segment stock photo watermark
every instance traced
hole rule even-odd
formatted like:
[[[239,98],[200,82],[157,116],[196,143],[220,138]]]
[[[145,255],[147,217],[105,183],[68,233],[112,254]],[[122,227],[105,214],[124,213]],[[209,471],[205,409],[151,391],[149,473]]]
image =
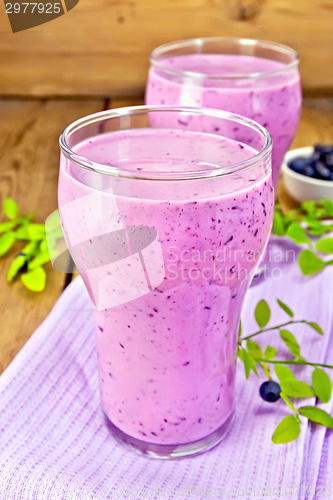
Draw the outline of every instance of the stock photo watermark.
[[[177,246],[170,246],[168,260],[166,267],[168,279],[197,280],[203,280],[214,281],[227,284],[252,277],[254,266],[262,259],[262,253],[258,251],[246,250],[239,248],[234,249],[224,246],[216,250],[208,249],[201,251],[193,247],[190,251],[185,249],[179,250]],[[280,266],[281,263],[292,263],[297,261],[297,253],[292,249],[285,250],[277,249],[272,250],[269,245],[260,266],[263,274],[277,280],[282,278],[282,270]]]
[[[5,10],[11,26],[12,32],[14,33],[33,28],[42,24],[46,23],[59,17],[70,11],[78,4],[79,0],[39,0],[35,1],[19,0],[3,0],[5,6]]]

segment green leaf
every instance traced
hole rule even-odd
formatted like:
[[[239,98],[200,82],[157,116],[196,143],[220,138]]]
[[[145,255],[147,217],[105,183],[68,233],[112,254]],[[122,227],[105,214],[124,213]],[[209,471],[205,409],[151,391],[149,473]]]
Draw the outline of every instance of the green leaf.
[[[309,238],[307,236],[305,230],[301,227],[299,223],[295,222],[292,222],[287,229],[286,233],[289,237],[291,239],[298,245],[304,243],[309,243],[311,242]]]
[[[289,399],[287,395],[286,395],[282,392],[281,391],[280,396],[285,402],[290,409],[296,413],[297,413],[297,411],[291,400]]]
[[[242,358],[241,358],[244,364],[245,372],[246,379],[248,379],[250,374],[251,368],[250,364],[249,357],[246,350],[244,349],[242,349]]]
[[[322,204],[325,208],[327,211],[329,216],[333,217],[333,202],[329,200],[322,200]]]
[[[248,351],[252,356],[255,359],[260,359],[263,357],[263,353],[260,345],[256,342],[251,340],[247,340],[246,344]]]
[[[274,215],[273,218],[273,234],[280,236],[283,236],[285,233],[284,223],[282,214],[281,213],[278,209],[275,209]]]
[[[41,252],[44,252],[49,250],[48,248],[48,244],[46,239],[45,239],[41,241],[40,246],[40,248],[39,246]]]
[[[12,220],[16,218],[18,213],[18,207],[15,201],[11,198],[7,198],[4,200],[3,209],[3,210],[5,214],[8,218]]]
[[[30,235],[28,230],[29,224],[24,224],[18,228],[15,232],[15,236],[16,240],[30,240]]]
[[[321,335],[324,335],[324,333],[322,329],[317,323],[313,322],[306,322],[306,324],[310,326],[312,328],[318,333]]]
[[[268,345],[265,350],[264,354],[264,358],[267,360],[273,360],[277,353],[277,349],[275,347]]]
[[[16,223],[16,221],[9,221],[1,223],[0,224],[0,233],[3,233],[9,231],[15,227]]]
[[[286,379],[293,379],[294,377],[294,375],[290,368],[286,366],[277,364],[274,367],[275,372],[279,380],[282,381]]]
[[[328,237],[326,238],[322,238],[322,239],[317,241],[315,246],[317,250],[323,253],[328,254],[333,253],[333,239],[332,237]]]
[[[258,375],[255,363],[255,361],[251,354],[244,348],[242,350],[242,358],[241,358],[244,364],[246,379],[248,379],[250,374],[251,370],[257,375]]]
[[[296,339],[293,334],[289,331],[285,329],[281,329],[280,332],[280,336],[281,338],[287,346],[289,350],[294,357],[299,358],[300,356],[300,347]]]
[[[304,223],[305,221],[308,227],[309,228],[318,229],[322,229],[325,227],[320,220],[317,219],[310,215],[307,215],[302,218],[302,220]]]
[[[15,241],[15,237],[13,232],[9,232],[4,234],[0,237],[0,257],[6,254],[10,249],[13,245]]]
[[[242,362],[243,362],[243,350],[240,346],[239,348],[238,346],[237,355]]]
[[[289,415],[284,417],[275,430],[273,434],[272,439],[273,443],[278,444],[284,444],[296,440],[300,434],[301,429],[299,420],[293,415]]]
[[[298,398],[303,398],[314,397],[315,393],[312,387],[306,383],[300,380],[293,378],[288,378],[281,380],[281,383],[280,383],[282,391],[289,397]]]
[[[318,228],[309,228],[308,231],[312,236],[319,236],[328,232],[326,229],[326,226],[322,226],[322,228],[316,227]]]
[[[308,227],[308,232],[312,235],[319,235],[323,234],[327,232],[327,226],[323,224],[319,221],[315,219],[312,219],[312,217],[304,217],[304,221],[307,223]]]
[[[329,428],[333,429],[333,419],[328,413],[321,409],[313,406],[305,406],[300,408],[299,409],[299,413],[310,420],[316,423],[318,423],[328,428]]]
[[[331,381],[329,377],[323,369],[315,368],[312,374],[312,382],[315,392],[317,396],[323,403],[327,403],[330,400],[332,392],[332,386]]]
[[[304,211],[310,215],[315,214],[316,212],[316,202],[314,201],[305,201],[301,203],[300,208]]]
[[[27,230],[28,230],[29,238],[29,239],[33,240],[37,240],[45,238],[45,227],[43,224],[31,223],[30,225],[29,223]]]
[[[48,251],[44,251],[46,252],[42,252],[39,254],[29,263],[28,268],[29,271],[34,269],[37,267],[41,266],[50,261],[51,257]]]
[[[22,283],[23,283],[25,287],[32,291],[39,292],[44,290],[46,282],[46,275],[45,271],[42,267],[38,267],[33,270],[26,273],[21,276]]]
[[[25,253],[30,258],[35,256],[38,252],[38,245],[39,245],[38,241],[31,241],[22,249],[21,253]]]
[[[298,261],[302,272],[305,275],[310,275],[318,272],[322,270],[325,266],[325,262],[316,255],[312,251],[305,249],[300,252]]]
[[[12,262],[10,265],[7,275],[7,281],[11,283],[19,271],[25,264],[27,257],[26,255],[18,255]]]
[[[301,209],[307,212],[308,214],[317,219],[321,219],[327,217],[328,214],[327,209],[323,203],[323,200],[314,200],[312,201],[306,201],[301,204]]]
[[[284,303],[281,300],[277,299],[277,302],[280,307],[292,318],[294,317],[294,314],[290,308]]]
[[[264,328],[268,323],[270,318],[270,309],[266,301],[262,299],[258,303],[255,309],[255,314],[254,312],[255,318],[257,323],[260,328]]]

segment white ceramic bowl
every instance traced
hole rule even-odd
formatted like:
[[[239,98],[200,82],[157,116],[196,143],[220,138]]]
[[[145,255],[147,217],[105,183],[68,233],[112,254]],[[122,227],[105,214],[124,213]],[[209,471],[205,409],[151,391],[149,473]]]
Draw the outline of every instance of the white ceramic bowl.
[[[300,202],[311,200],[330,199],[333,203],[333,181],[329,181],[311,178],[295,172],[288,167],[287,163],[292,159],[299,156],[310,156],[313,151],[313,147],[304,147],[288,151],[285,155],[281,170],[282,170],[283,179],[285,188],[294,199]]]

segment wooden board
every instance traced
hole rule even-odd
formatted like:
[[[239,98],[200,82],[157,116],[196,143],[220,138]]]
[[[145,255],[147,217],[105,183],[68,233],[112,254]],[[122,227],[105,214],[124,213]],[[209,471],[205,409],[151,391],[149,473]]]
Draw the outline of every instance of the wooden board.
[[[42,96],[73,95],[97,96],[142,95],[147,75],[149,54],[156,46],[169,41],[202,36],[236,36],[258,38],[277,41],[291,46],[299,52],[301,59],[301,69],[303,85],[306,92],[333,92],[333,4],[331,0],[322,1],[314,0],[109,0],[80,0],[77,6],[67,14],[45,24],[13,34],[4,10],[4,5],[0,1],[0,95],[19,95]]]
[[[21,214],[32,211],[36,213],[36,221],[43,223],[48,215],[57,208],[57,187],[59,156],[58,138],[63,128],[78,117],[103,109],[103,101],[89,102],[76,101],[70,102],[61,101],[51,102],[0,101],[0,203],[2,207],[4,197],[11,196],[18,202]],[[47,315],[63,290],[66,275],[54,271],[50,264],[47,269],[48,280],[45,291],[41,293],[30,292],[18,281],[12,284],[6,284],[6,276],[9,264],[21,246],[17,244],[6,257],[0,258],[0,315],[1,319],[0,340],[0,372],[7,366],[37,327]]]

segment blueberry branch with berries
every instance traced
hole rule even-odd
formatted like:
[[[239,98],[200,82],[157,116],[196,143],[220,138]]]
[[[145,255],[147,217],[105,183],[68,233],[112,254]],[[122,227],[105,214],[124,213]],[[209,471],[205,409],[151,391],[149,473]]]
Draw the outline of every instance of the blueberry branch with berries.
[[[261,384],[259,391],[262,398],[265,402],[273,403],[281,399],[293,413],[283,418],[273,433],[272,440],[275,444],[287,443],[297,439],[301,431],[301,415],[311,421],[333,429],[333,418],[326,412],[316,406],[303,406],[297,409],[291,399],[316,397],[321,403],[326,403],[330,400],[332,393],[332,386],[330,378],[322,368],[333,369],[332,365],[311,361],[307,361],[301,353],[300,346],[295,337],[286,327],[297,324],[306,324],[318,334],[323,335],[321,327],[315,322],[304,320],[295,320],[293,311],[281,300],[277,299],[278,306],[291,318],[287,322],[274,326],[266,328],[270,319],[271,313],[268,303],[264,300],[260,300],[256,306],[254,314],[259,330],[247,336],[242,336],[242,327],[240,322],[238,340],[238,357],[244,364],[246,378],[249,378],[251,371],[258,375],[258,367],[263,370],[268,380]],[[263,353],[262,346],[257,342],[250,339],[268,331],[279,332],[281,338],[292,356],[291,360],[280,360],[274,359],[278,352],[276,347],[268,345]],[[312,374],[312,385],[296,378],[288,365],[306,365],[314,367]],[[274,380],[268,364],[273,364],[276,380]]]

